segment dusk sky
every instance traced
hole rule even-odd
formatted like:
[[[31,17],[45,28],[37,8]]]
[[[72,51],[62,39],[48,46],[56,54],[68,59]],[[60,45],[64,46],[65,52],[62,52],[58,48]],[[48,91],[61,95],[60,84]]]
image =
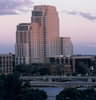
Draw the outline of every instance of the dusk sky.
[[[60,36],[71,37],[73,43],[74,49],[74,53],[77,54],[96,54],[96,0],[63,0],[60,2],[61,0],[0,0],[0,53],[3,53],[14,52],[15,44],[16,25],[23,22],[30,22],[31,15],[31,11],[35,5],[43,4],[56,6],[59,15],[60,23]]]

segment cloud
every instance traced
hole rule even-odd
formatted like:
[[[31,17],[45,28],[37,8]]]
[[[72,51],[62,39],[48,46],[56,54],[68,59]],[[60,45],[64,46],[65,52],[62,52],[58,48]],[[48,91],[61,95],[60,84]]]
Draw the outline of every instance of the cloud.
[[[29,8],[33,8],[32,7],[33,2],[30,0],[0,0],[0,15],[12,15],[17,14],[21,12],[25,12],[28,11]]]
[[[64,10],[63,12],[68,14],[71,15],[76,15],[81,16],[86,19],[93,21],[95,21],[96,19],[96,13],[91,13],[79,11],[72,11]]]

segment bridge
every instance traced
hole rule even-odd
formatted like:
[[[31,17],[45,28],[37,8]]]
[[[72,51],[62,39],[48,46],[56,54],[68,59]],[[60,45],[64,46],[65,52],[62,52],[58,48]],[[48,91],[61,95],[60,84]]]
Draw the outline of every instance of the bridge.
[[[75,88],[85,87],[88,88],[86,87],[91,87],[96,86],[96,82],[78,82],[80,81],[74,82],[45,82],[35,81],[31,81],[31,86],[34,87],[63,87],[64,88],[75,87],[73,88],[77,87]]]
[[[34,86],[41,87],[87,87],[96,86],[96,77],[94,76],[21,76],[21,79],[24,81],[29,81],[34,88]]]
[[[96,76],[21,76],[21,79],[25,81],[37,81],[35,80],[44,81],[67,81],[67,80],[71,81],[75,80],[88,81],[92,81],[92,80],[96,81]]]

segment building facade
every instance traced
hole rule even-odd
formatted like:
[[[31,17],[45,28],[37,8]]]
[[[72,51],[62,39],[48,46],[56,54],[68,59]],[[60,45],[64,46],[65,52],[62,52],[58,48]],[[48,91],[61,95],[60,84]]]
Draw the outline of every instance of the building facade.
[[[31,38],[30,40],[31,36],[31,30],[30,32],[31,28],[31,27],[30,23],[22,23],[18,25],[17,24],[16,38],[15,52],[16,58],[16,64],[29,64],[30,62],[30,54],[31,56],[30,52],[31,54],[30,49],[30,44]]]
[[[63,71],[64,69],[64,74],[67,74],[65,73],[70,74],[74,73],[77,74],[90,74],[91,71],[96,71],[96,56],[88,55],[73,55],[69,57],[62,57],[64,56],[60,57],[50,58],[48,60],[50,64],[55,64],[60,66],[61,65],[65,66],[62,68],[64,68]]]
[[[0,54],[0,74],[8,74],[13,73],[13,68],[15,65],[15,55],[14,55],[10,53],[8,54]]]
[[[95,56],[87,55],[75,55],[71,57],[72,60],[72,64],[73,72],[82,73],[86,68],[86,72],[87,70],[89,72],[92,65],[92,61],[96,60],[95,59]]]
[[[73,55],[73,47],[72,42],[70,37],[62,37],[60,38],[61,50],[61,55],[66,56],[64,57],[69,57]]]
[[[58,14],[55,7],[51,6],[39,5],[41,6],[35,6],[32,12],[31,24],[32,26],[32,44],[31,42],[32,48],[32,62],[38,62],[38,61],[42,63],[43,61],[43,63],[47,61],[45,59],[48,57],[52,57],[50,56],[54,57],[60,53],[58,39],[59,41],[59,19]]]
[[[16,39],[16,50],[15,48],[16,56],[16,64],[23,64],[40,63],[46,63],[48,58],[55,57],[59,57],[60,55],[67,56],[71,56],[73,51],[71,39],[69,38],[60,38],[59,35],[59,18],[58,13],[56,9],[56,7],[47,5],[37,5],[39,6],[34,6],[34,8],[32,12],[31,23],[22,23],[18,25],[17,24]]]

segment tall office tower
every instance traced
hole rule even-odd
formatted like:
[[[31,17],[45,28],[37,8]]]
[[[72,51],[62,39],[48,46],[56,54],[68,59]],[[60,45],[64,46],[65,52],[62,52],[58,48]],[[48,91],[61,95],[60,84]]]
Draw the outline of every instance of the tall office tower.
[[[61,44],[60,42],[61,46],[61,55],[66,56],[64,57],[69,57],[73,55],[73,47],[72,42],[70,37],[62,37],[60,38]]]
[[[28,23],[24,23],[17,25],[16,38],[16,47],[15,45],[16,49],[15,48],[16,52],[15,50],[16,58],[16,64],[25,64],[23,63],[28,64],[30,63],[30,54],[31,56],[30,52],[31,54],[30,49],[30,43],[31,39],[30,41],[31,34],[31,30],[30,32],[31,28],[31,25]]]
[[[39,6],[35,6],[32,12],[31,24],[32,28],[31,46],[31,51],[32,63],[34,62],[38,63],[39,62],[43,63],[47,57],[55,57],[55,56],[60,54],[59,45],[59,21],[58,14],[55,7],[53,6],[41,5]]]

